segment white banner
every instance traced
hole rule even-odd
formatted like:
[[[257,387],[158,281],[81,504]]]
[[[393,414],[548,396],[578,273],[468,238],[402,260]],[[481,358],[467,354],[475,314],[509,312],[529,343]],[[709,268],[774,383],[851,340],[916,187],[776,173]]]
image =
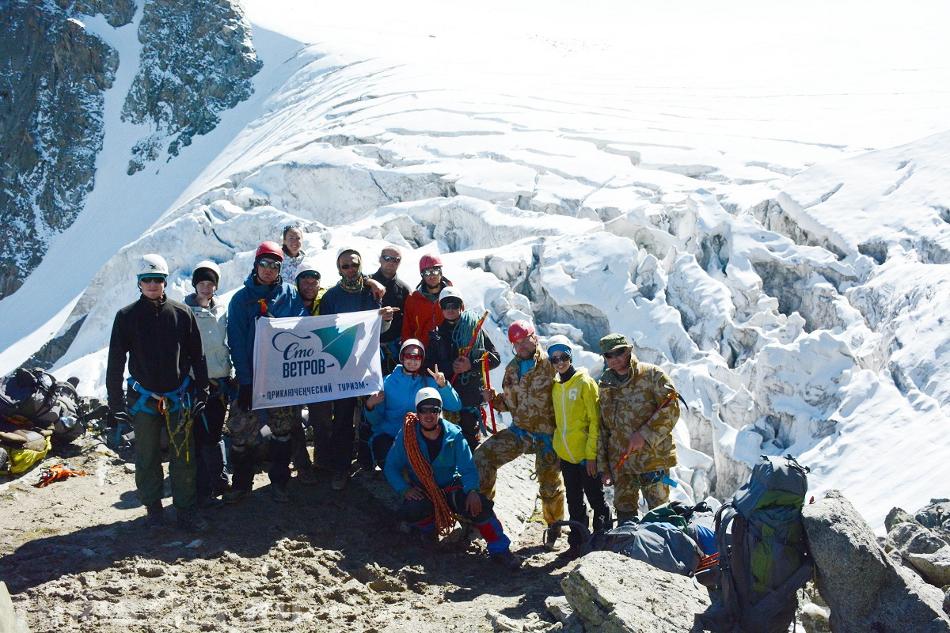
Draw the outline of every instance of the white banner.
[[[322,316],[256,319],[252,408],[259,409],[304,404],[365,395],[382,390],[383,381],[379,349],[381,318],[376,310]]]

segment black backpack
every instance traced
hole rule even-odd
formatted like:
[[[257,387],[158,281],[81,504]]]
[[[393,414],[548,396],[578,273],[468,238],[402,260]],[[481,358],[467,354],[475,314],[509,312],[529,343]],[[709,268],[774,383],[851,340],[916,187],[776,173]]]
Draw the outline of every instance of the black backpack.
[[[55,437],[68,441],[80,435],[84,430],[82,423],[82,401],[76,392],[75,383],[79,380],[59,381],[53,375],[38,369],[19,369],[0,381],[0,417],[10,425],[30,429],[44,429],[53,431]]]
[[[720,633],[785,633],[794,619],[797,606],[797,591],[812,577],[814,568],[807,546],[801,512],[807,490],[807,469],[789,455],[784,458],[763,456],[762,461],[753,468],[750,478],[716,514],[716,537],[719,553],[718,572],[718,589],[711,589],[712,604],[705,613],[697,615],[696,620],[704,629]]]

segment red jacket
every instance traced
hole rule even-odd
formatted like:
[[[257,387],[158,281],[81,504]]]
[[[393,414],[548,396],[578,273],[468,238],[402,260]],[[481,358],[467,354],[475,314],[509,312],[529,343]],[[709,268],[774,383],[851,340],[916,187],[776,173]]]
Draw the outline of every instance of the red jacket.
[[[437,301],[431,301],[422,294],[420,290],[415,290],[406,300],[403,310],[404,314],[402,326],[402,342],[410,338],[415,338],[421,341],[423,345],[428,346],[430,332],[441,324],[445,320],[442,311]]]

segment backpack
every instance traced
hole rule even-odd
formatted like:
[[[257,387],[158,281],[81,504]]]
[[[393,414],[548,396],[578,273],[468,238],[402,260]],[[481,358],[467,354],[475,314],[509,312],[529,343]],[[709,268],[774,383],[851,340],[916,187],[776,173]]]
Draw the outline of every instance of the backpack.
[[[18,426],[29,428],[54,429],[59,421],[61,431],[74,428],[80,406],[80,400],[73,383],[59,381],[52,375],[39,369],[19,369],[0,381],[0,416]]]
[[[719,590],[711,589],[712,604],[706,612],[696,616],[696,621],[708,630],[720,633],[785,633],[794,619],[797,606],[797,591],[812,577],[814,567],[808,551],[801,513],[807,489],[807,469],[789,455],[784,458],[763,456],[761,462],[754,466],[750,478],[716,514],[715,531],[718,552]]]
[[[47,430],[39,432],[25,429],[18,429],[10,431],[0,430],[0,475],[18,476],[28,471],[45,458],[51,447],[50,438],[51,432]]]

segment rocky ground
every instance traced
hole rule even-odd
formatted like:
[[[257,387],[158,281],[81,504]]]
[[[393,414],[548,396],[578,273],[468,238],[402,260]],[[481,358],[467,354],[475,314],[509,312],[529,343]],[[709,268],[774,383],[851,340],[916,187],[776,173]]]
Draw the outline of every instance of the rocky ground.
[[[270,500],[266,475],[257,475],[255,493],[242,503],[206,512],[212,528],[201,534],[186,534],[172,527],[148,530],[144,525],[144,509],[136,498],[132,465],[89,436],[20,479],[0,486],[0,579],[7,584],[17,611],[33,631],[202,631],[296,631],[312,629],[358,631],[491,631],[514,619],[520,630],[561,630],[545,609],[545,597],[563,594],[558,582],[575,564],[562,555],[567,546],[563,538],[556,553],[541,548],[542,524],[531,514],[527,457],[504,468],[498,480],[516,483],[499,489],[499,510],[513,535],[514,550],[525,559],[524,570],[512,574],[487,560],[482,542],[463,539],[434,548],[417,543],[394,528],[389,491],[380,472],[357,474],[343,493],[333,493],[326,477],[313,486],[291,485],[291,504],[279,505]],[[43,467],[63,461],[90,474],[34,488]]]

